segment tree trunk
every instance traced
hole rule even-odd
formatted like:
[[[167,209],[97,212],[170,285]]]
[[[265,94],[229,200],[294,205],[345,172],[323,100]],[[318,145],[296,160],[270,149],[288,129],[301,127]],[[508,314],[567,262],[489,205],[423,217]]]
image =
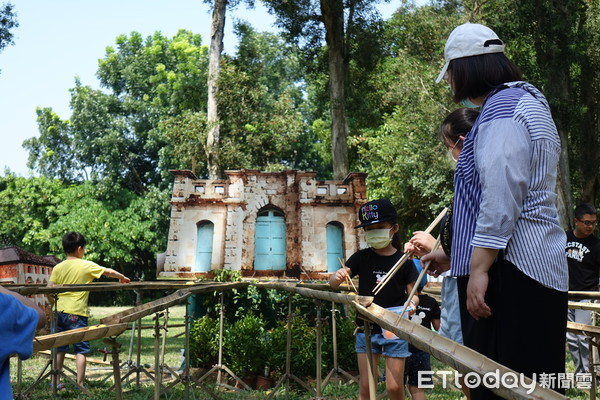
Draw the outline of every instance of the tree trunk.
[[[560,223],[563,229],[567,230],[572,228],[573,214],[573,201],[570,180],[570,173],[568,151],[568,134],[562,130],[559,131],[561,142],[561,151],[558,169],[557,182],[557,206]]]
[[[207,164],[209,179],[219,179],[221,174],[221,167],[219,163],[219,155],[220,129],[218,113],[218,81],[220,70],[220,59],[223,49],[223,42],[226,12],[226,8],[228,0],[214,0],[211,29],[211,41],[209,51],[208,82],[207,121],[207,135],[206,150]]]
[[[329,87],[330,109],[332,124],[331,130],[333,171],[334,179],[344,179],[349,172],[348,149],[347,144],[348,128],[345,113],[345,86],[346,74],[345,61],[346,55],[344,43],[344,12],[342,0],[320,0],[322,18],[326,31],[326,40],[328,48],[329,62]]]
[[[599,189],[600,155],[599,147],[600,137],[600,71],[598,68],[598,63],[600,59],[597,55],[590,54],[586,54],[581,66],[581,103],[585,108],[582,123],[580,146],[578,153],[581,158],[580,165],[582,189],[581,196],[581,201],[593,204],[596,204]],[[592,30],[591,22],[587,22],[589,26],[588,30]],[[591,48],[598,43],[590,43]]]

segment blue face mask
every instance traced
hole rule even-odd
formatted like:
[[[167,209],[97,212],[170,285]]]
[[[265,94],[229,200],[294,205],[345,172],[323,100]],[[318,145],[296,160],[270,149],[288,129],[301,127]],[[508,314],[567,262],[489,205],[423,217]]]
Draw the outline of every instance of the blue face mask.
[[[461,100],[460,104],[465,107],[470,108],[476,108],[480,107],[472,102],[469,98],[464,98],[466,99]]]

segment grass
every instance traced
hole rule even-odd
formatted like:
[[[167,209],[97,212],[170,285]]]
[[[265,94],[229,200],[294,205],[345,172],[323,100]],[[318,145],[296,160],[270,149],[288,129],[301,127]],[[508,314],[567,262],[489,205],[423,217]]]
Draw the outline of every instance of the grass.
[[[108,375],[112,376],[111,368],[88,363],[87,371],[88,387],[93,397],[88,397],[76,390],[70,389],[59,392],[58,397],[62,399],[103,399],[116,397],[114,392],[108,392],[112,383],[112,377],[105,382],[101,380]],[[181,350],[184,346],[184,337],[175,335],[185,332],[183,327],[168,328],[165,352],[165,363],[176,370],[181,366]],[[36,355],[22,363],[23,391],[31,386],[50,358],[43,356]],[[154,388],[153,382],[142,382],[137,387],[134,381],[123,385],[123,400],[137,400],[153,398]],[[358,395],[358,384],[329,384],[323,388],[323,397],[330,399],[356,399]],[[154,329],[142,329],[140,365],[154,365]],[[464,398],[461,392],[450,388],[444,389],[439,383],[434,388],[426,390],[427,400],[456,400]],[[219,399],[243,399],[253,400],[264,399],[268,392],[256,391],[243,392],[220,389],[216,392]],[[91,307],[90,325],[97,324],[101,318],[121,311],[129,307]],[[33,390],[27,398],[39,400],[53,399],[53,393],[49,387],[50,379],[47,378]],[[169,309],[169,325],[184,324],[184,306],[177,306]],[[127,331],[117,338],[122,345],[120,356],[121,362],[128,359],[131,331]],[[294,383],[290,385],[289,399],[300,400],[314,398]],[[183,384],[178,384],[168,394],[160,397],[167,399],[185,399],[185,388]],[[102,359],[103,355],[99,350],[108,347],[101,340],[91,342],[91,358]],[[190,399],[209,399],[213,398],[204,390],[198,389],[192,385],[189,394]],[[567,398],[579,400],[589,399],[589,394],[580,390],[572,389],[567,391]],[[11,382],[13,382],[13,391],[16,392],[17,372],[17,362],[14,356],[11,360]],[[451,369],[432,357],[432,369],[436,371]],[[153,315],[142,319],[142,326],[154,326]],[[278,399],[285,398],[285,387],[281,386],[274,397]],[[573,371],[573,365],[567,352],[567,371]],[[67,359],[64,364],[74,370],[74,361]],[[136,362],[135,339],[131,359]],[[379,386],[379,393],[385,389],[382,382]],[[209,385],[209,390],[215,390],[213,385]],[[110,361],[110,354],[106,360]],[[315,384],[311,382],[313,389]]]

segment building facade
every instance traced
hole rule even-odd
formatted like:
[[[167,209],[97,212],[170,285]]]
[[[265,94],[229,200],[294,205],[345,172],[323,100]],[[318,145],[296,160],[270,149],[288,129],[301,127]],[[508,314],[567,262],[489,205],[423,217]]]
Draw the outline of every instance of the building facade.
[[[38,256],[17,247],[9,247],[0,249],[0,283],[23,284],[36,284],[46,286],[53,267],[61,261],[61,260],[53,256]],[[29,297],[33,299],[39,306],[44,307],[49,304],[45,295],[34,295]]]
[[[351,173],[342,181],[317,181],[316,173],[291,170],[280,172],[263,172],[255,170],[225,171],[226,180],[198,180],[190,170],[173,170],[174,180],[171,202],[172,207],[167,249],[158,259],[157,279],[193,278],[218,269],[241,270],[244,276],[256,276],[323,277],[341,267],[338,259],[344,260],[364,245],[362,230],[355,230],[358,208],[366,202],[365,173]]]

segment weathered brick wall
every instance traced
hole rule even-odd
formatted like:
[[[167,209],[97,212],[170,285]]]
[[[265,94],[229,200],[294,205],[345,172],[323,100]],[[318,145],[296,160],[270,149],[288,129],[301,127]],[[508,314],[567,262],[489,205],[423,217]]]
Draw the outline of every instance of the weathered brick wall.
[[[286,225],[286,263],[289,270],[323,273],[327,271],[326,225],[330,222],[338,222],[344,229],[344,250],[347,257],[357,250],[361,242],[362,233],[353,229],[356,224],[356,211],[366,200],[365,174],[352,174],[344,181],[316,181],[314,172],[288,171],[273,173],[267,173],[254,170],[226,171],[227,180],[199,180],[188,171],[172,171],[175,177],[173,188],[171,219],[168,244],[165,259],[164,272],[160,272],[159,277],[168,278],[190,276],[195,265],[197,226],[202,220],[211,221],[214,225],[213,249],[211,270],[225,268],[253,273],[256,221],[259,212],[266,209],[274,209],[284,213]]]

